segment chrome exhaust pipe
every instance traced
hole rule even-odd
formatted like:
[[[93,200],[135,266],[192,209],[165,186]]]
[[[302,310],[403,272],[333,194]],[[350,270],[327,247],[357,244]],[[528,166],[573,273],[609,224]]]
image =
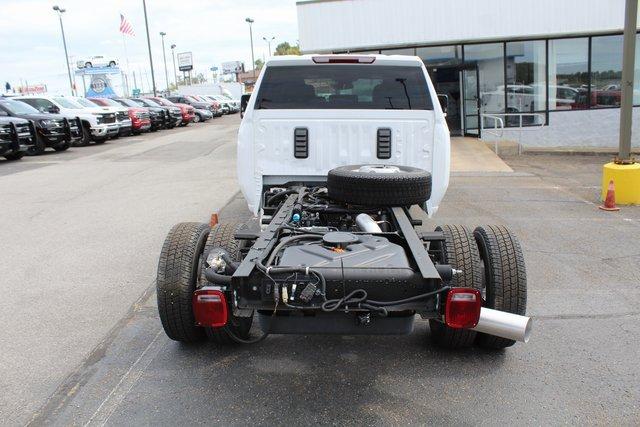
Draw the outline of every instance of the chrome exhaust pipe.
[[[491,335],[526,343],[529,339],[532,328],[532,319],[528,317],[492,309],[481,307],[480,318],[476,327],[472,328],[473,330]]]
[[[381,233],[382,231],[380,227],[373,219],[370,215],[363,213],[356,216],[356,223],[361,230],[370,233]]]

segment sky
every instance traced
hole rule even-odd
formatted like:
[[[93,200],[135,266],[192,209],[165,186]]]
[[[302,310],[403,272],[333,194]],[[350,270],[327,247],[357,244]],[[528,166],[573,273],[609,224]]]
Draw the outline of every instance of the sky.
[[[72,69],[78,60],[94,55],[114,56],[124,68],[126,64],[122,35],[119,31],[121,13],[134,28],[135,36],[125,36],[130,68],[143,78],[143,86],[150,79],[148,54],[142,0],[0,0],[0,80],[3,91],[5,81],[16,87],[23,81],[32,84],[46,84],[50,92],[69,94],[69,87],[58,15],[52,9],[54,4],[66,9],[62,17]],[[244,18],[250,17],[255,20],[253,27],[254,50],[256,59],[268,56],[268,49],[263,37],[276,37],[271,45],[272,51],[279,42],[297,43],[298,33],[295,0],[146,0],[156,84],[157,88],[165,88],[165,83],[161,31],[166,32],[165,41],[169,78],[172,82],[172,62],[170,44],[176,44],[175,52],[193,51],[194,73],[201,72],[210,75],[209,67],[220,66],[221,62],[239,60],[245,62],[248,69],[251,62],[249,28]]]

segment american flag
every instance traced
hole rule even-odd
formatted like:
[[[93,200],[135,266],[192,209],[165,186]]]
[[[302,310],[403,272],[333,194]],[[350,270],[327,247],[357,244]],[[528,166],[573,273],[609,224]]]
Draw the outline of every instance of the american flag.
[[[130,35],[133,36],[135,35],[133,29],[131,25],[125,18],[121,13],[121,15],[120,32],[124,34]]]

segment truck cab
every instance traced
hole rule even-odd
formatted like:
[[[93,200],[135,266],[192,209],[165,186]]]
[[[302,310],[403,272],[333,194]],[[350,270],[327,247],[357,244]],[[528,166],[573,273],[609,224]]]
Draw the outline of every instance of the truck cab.
[[[262,69],[253,92],[246,105],[238,137],[238,175],[242,191],[252,212],[259,216],[264,186],[284,186],[288,183],[323,181],[330,169],[350,164],[402,165],[424,169],[432,174],[432,195],[424,207],[431,216],[436,212],[448,186],[450,154],[449,131],[435,91],[422,61],[418,57],[370,55],[305,55],[275,57],[268,60]]]

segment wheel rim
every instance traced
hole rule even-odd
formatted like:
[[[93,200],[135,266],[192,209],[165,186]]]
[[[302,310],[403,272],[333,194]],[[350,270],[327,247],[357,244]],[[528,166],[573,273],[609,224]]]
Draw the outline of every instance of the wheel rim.
[[[396,166],[382,165],[364,165],[352,171],[357,172],[368,173],[383,174],[396,174],[401,172],[400,168]]]

